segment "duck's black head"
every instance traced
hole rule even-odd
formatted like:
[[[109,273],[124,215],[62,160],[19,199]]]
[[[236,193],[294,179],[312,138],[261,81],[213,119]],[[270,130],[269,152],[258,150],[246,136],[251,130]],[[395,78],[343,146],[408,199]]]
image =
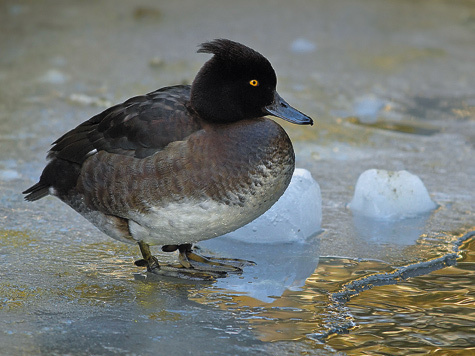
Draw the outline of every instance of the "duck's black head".
[[[276,92],[277,81],[275,72],[270,63],[266,58],[254,50],[239,43],[224,39],[217,39],[210,42],[203,43],[198,50],[199,53],[210,53],[214,55],[201,69],[193,82],[191,92],[191,105],[202,118],[210,121],[223,123],[255,118],[270,114],[298,124],[313,124],[312,119],[288,105]]]

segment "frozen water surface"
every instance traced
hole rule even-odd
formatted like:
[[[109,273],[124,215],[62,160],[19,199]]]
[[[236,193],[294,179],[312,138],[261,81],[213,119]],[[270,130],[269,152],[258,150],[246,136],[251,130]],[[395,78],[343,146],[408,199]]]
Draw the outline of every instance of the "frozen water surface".
[[[307,1],[256,3],[252,1],[227,2],[83,1],[6,1],[0,7],[0,339],[2,355],[140,355],[163,354],[175,355],[400,354],[468,354],[474,347],[474,231],[475,121],[475,27],[473,1]],[[268,56],[278,74],[280,93],[292,104],[316,119],[315,127],[297,127],[279,121],[290,134],[296,150],[297,166],[307,169],[322,189],[322,233],[286,242],[253,244],[226,236],[200,244],[201,253],[255,260],[258,265],[245,268],[244,274],[209,283],[153,278],[132,264],[139,256],[138,248],[109,239],[53,197],[29,205],[19,193],[36,181],[44,165],[47,147],[61,134],[113,103],[167,85],[191,81],[207,56],[194,53],[199,42],[222,36],[244,42]],[[365,170],[409,171],[421,179],[437,208],[425,215],[396,222],[356,219],[347,205],[352,199],[357,179]],[[160,261],[174,261],[175,255],[156,252]]]

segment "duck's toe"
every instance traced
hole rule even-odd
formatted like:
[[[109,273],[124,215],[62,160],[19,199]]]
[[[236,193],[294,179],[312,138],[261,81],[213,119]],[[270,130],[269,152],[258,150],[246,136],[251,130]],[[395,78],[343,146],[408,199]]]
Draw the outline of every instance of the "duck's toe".
[[[151,271],[157,270],[161,268],[158,261],[156,257],[152,256],[148,259],[141,259],[134,262],[136,266],[142,267],[146,267],[148,272],[153,272]]]
[[[227,273],[222,271],[205,271],[192,268],[186,268],[181,266],[161,265],[160,268],[154,269],[148,272],[152,274],[165,277],[176,278],[185,280],[198,281],[214,281],[218,278],[226,277]]]
[[[189,269],[191,268],[202,271],[222,272],[229,273],[235,273],[239,274],[242,273],[242,268],[246,266],[256,265],[251,261],[236,259],[216,258],[207,256],[203,256],[193,252],[191,243],[178,246],[179,254],[179,259],[182,266]]]

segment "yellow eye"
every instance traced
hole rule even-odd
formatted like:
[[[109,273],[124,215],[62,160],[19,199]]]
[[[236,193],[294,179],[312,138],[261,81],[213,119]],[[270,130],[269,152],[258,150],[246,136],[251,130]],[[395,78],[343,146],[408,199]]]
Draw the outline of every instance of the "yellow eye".
[[[259,84],[260,83],[256,80],[254,79],[252,80],[248,83],[252,86],[257,87]]]

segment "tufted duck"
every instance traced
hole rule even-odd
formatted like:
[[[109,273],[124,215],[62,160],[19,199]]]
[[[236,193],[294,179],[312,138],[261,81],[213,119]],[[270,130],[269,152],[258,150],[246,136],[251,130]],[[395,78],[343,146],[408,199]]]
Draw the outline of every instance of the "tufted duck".
[[[276,75],[269,61],[259,53],[239,43],[224,39],[218,39],[201,45],[198,52],[214,54],[202,67],[192,84],[166,87],[145,95],[134,97],[110,108],[84,122],[55,141],[48,155],[49,162],[45,168],[38,183],[23,192],[27,201],[34,201],[50,194],[62,200],[110,237],[129,243],[138,243],[144,258],[135,263],[153,273],[180,276],[189,276],[211,268],[219,275],[226,271],[241,271],[238,265],[220,263],[192,252],[192,243],[226,234],[250,222],[270,208],[279,198],[288,186],[294,170],[295,158],[291,141],[281,126],[264,116],[271,115],[299,125],[313,124],[312,119],[288,105],[276,92]],[[181,267],[161,266],[150,252],[149,245],[161,245],[163,251],[179,251]]]

